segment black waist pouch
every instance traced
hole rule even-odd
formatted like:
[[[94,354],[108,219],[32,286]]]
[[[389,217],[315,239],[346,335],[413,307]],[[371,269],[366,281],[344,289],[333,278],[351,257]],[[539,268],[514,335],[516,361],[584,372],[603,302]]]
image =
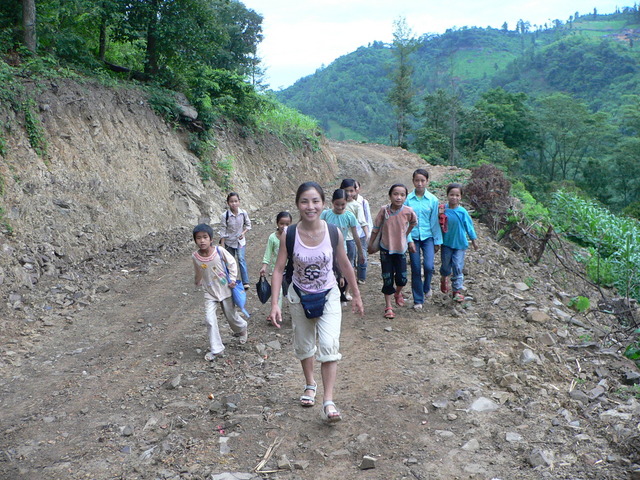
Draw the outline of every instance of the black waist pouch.
[[[317,318],[323,314],[327,296],[331,289],[317,293],[307,294],[302,294],[302,293],[297,286],[293,285],[294,290],[298,295],[306,317],[310,319]]]

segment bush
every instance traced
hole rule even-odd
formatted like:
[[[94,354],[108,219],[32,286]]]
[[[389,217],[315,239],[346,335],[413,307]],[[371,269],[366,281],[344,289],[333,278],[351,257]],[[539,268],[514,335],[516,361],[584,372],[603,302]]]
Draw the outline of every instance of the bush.
[[[242,76],[234,72],[203,66],[192,77],[188,96],[191,103],[195,106],[206,129],[211,127],[219,117],[225,116],[234,120],[242,125],[251,127],[255,125],[256,116],[261,112],[265,105],[265,101],[258,93],[253,86],[246,82]]]
[[[471,204],[481,215],[488,214],[502,214],[506,213],[511,203],[510,197],[511,183],[500,169],[493,165],[486,164],[472,170],[471,178],[465,189],[465,195],[469,200]]]

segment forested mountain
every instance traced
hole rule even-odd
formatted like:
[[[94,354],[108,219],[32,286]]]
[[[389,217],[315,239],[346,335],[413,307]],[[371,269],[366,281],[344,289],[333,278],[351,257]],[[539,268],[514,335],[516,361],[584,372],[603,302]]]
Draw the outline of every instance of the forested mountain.
[[[620,96],[626,93],[638,93],[638,64],[640,49],[633,43],[640,39],[640,15],[635,7],[611,14],[572,15],[567,22],[554,21],[552,25],[533,25],[521,20],[512,31],[505,23],[501,29],[468,27],[449,30],[441,35],[424,35],[418,39],[419,46],[411,56],[416,113],[423,107],[422,97],[439,89],[454,92],[464,105],[473,105],[490,88],[502,87],[509,92],[523,92],[532,97],[559,91],[586,101],[591,108],[613,110],[622,103]],[[386,98],[392,83],[388,74],[393,67],[392,45],[374,42],[336,60],[331,64],[276,94],[284,103],[318,119],[331,137],[387,142],[394,133],[394,117]]]
[[[640,208],[640,46],[640,13],[635,6],[610,14],[572,15],[567,22],[554,21],[552,25],[532,26],[521,19],[513,31],[505,24],[501,29],[468,27],[412,39],[396,31],[392,45],[377,42],[342,57],[276,95],[285,103],[318,119],[330,137],[340,139],[352,139],[402,145],[419,153],[430,163],[469,166],[491,163],[508,172],[511,178],[519,180],[539,199],[547,199],[556,188],[575,188],[612,207],[634,212]],[[409,63],[400,69],[400,60],[406,56]]]

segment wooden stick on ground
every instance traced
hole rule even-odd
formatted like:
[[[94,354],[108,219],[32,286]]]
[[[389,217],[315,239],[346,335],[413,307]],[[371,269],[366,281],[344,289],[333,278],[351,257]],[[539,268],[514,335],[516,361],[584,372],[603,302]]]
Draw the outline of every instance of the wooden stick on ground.
[[[264,471],[262,469],[266,464],[279,446],[282,442],[283,438],[281,437],[275,439],[272,443],[267,449],[262,459],[254,469],[255,473],[274,473],[280,470],[278,469],[274,470]]]

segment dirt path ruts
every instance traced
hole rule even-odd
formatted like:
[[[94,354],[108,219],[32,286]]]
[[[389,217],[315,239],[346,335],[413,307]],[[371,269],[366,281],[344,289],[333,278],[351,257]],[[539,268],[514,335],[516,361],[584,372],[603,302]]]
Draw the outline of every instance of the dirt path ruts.
[[[587,465],[570,459],[570,452],[580,450],[571,431],[550,428],[550,421],[567,402],[552,389],[571,378],[571,372],[560,374],[562,366],[517,366],[518,344],[532,334],[531,326],[521,321],[522,302],[509,293],[509,285],[525,276],[536,276],[511,253],[491,242],[482,226],[478,226],[482,250],[467,257],[467,286],[473,299],[462,310],[438,293],[420,314],[405,306],[392,323],[382,318],[379,266],[372,257],[368,280],[362,289],[366,313],[362,319],[345,310],[336,400],[346,419],[332,428],[320,423],[319,408],[301,409],[297,402],[304,380],[292,354],[290,320],[278,331],[264,322],[267,310],[250,290],[250,341],[240,347],[221,322],[227,356],[210,365],[203,360],[207,342],[202,317],[202,294],[192,287],[191,238],[185,231],[183,255],[154,266],[144,275],[114,276],[110,291],[85,310],[29,339],[31,348],[17,354],[24,358],[1,371],[1,479],[179,479],[204,479],[222,472],[250,472],[273,441],[282,439],[270,468],[282,454],[305,469],[292,472],[281,471],[271,479],[366,479],[540,478],[543,472],[533,470],[526,459],[534,445],[556,450],[564,465],[553,471],[554,478],[623,478],[624,470],[610,464]],[[389,185],[400,180],[410,186],[410,171],[424,164],[418,157],[391,147],[337,143],[333,145],[345,175],[360,179],[374,213],[385,200]],[[254,282],[275,214],[285,205],[293,211],[293,193],[252,215],[255,226],[249,236],[248,261]],[[470,402],[483,395],[501,405],[495,413],[471,413]],[[502,375],[514,371],[523,379],[520,388],[512,391],[497,385]],[[612,452],[594,426],[582,425],[597,446],[590,450]],[[378,458],[376,469],[361,472],[357,467],[364,454]],[[438,182],[457,172],[447,167],[432,167],[432,179]],[[523,441],[505,442],[505,432],[519,433]],[[220,438],[226,438],[230,453],[221,452]],[[543,290],[534,301],[549,301]]]

